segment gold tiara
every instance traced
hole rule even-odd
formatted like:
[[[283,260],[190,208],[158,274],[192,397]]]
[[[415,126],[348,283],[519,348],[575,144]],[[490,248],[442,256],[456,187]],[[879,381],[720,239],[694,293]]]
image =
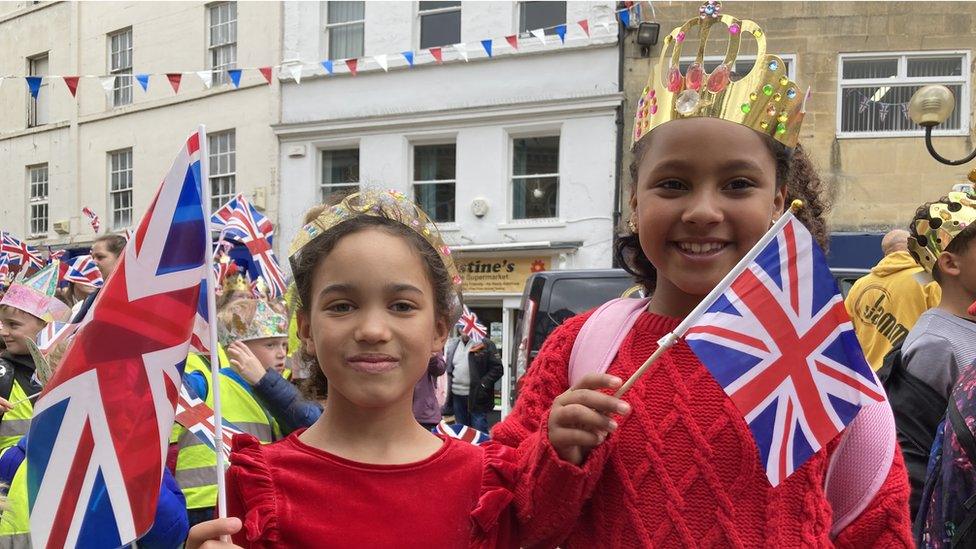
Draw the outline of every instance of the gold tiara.
[[[297,255],[303,247],[319,236],[343,222],[365,215],[390,219],[408,227],[425,239],[439,255],[450,277],[456,293],[460,296],[462,280],[455,265],[450,248],[444,242],[436,226],[421,208],[399,191],[394,190],[382,191],[368,189],[347,196],[340,204],[325,208],[319,216],[301,229],[292,241],[289,250],[289,258],[294,266]]]
[[[809,93],[802,93],[798,85],[789,79],[786,65],[780,57],[766,54],[766,36],[757,23],[721,13],[722,3],[716,0],[708,0],[699,9],[699,16],[689,20],[665,37],[659,62],[652,70],[637,105],[633,139],[634,145],[656,127],[672,120],[699,117],[717,118],[735,122],[772,137],[791,149],[796,146],[805,112],[805,100]],[[723,23],[729,39],[724,60],[707,75],[703,63],[705,49],[709,35],[718,23]],[[732,81],[732,70],[738,57],[743,34],[753,35],[758,43],[755,63],[748,72],[736,81]],[[682,75],[680,68],[683,43],[690,32],[697,28],[700,42],[695,59]]]

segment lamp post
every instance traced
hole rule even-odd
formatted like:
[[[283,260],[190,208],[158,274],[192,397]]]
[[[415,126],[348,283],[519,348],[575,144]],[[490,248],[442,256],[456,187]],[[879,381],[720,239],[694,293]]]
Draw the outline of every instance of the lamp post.
[[[947,87],[940,85],[929,85],[920,89],[913,95],[909,105],[909,117],[917,124],[925,128],[925,142],[930,155],[941,163],[952,166],[962,165],[976,159],[976,150],[972,151],[967,157],[957,160],[950,160],[943,157],[936,151],[932,142],[932,132],[934,127],[945,122],[953,111],[954,105],[954,98],[952,93]],[[976,178],[976,169],[970,175],[970,179]]]

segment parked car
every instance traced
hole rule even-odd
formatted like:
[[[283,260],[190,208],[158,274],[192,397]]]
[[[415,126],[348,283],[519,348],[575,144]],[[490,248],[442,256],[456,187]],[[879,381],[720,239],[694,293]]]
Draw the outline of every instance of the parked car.
[[[515,325],[516,339],[513,343],[509,372],[511,405],[514,405],[519,380],[538,354],[544,341],[552,331],[570,317],[594,308],[616,297],[643,297],[641,288],[635,285],[633,278],[621,269],[582,270],[545,271],[532,274],[527,280]],[[868,273],[867,269],[832,269],[832,273],[845,297],[856,280]]]

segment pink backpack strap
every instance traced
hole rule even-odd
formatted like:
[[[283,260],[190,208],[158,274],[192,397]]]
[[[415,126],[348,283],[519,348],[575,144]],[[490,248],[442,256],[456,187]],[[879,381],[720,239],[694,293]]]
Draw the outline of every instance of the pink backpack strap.
[[[602,305],[586,320],[575,340],[569,362],[568,375],[570,386],[574,385],[587,374],[606,372],[615,357],[622,342],[642,312],[646,309],[649,299],[617,298]]]
[[[846,428],[838,445],[831,457],[825,481],[825,493],[833,512],[833,522],[830,535],[833,539],[869,506],[884,483],[890,471],[897,443],[894,418],[889,402],[885,400],[864,407]]]

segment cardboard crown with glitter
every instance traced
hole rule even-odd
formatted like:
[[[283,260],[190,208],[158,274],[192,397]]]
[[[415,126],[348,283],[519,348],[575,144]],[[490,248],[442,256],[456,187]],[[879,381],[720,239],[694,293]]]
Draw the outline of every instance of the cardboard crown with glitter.
[[[60,262],[55,260],[32,276],[26,279],[18,277],[10,286],[0,302],[0,305],[8,306],[30,314],[48,323],[57,320],[62,320],[70,314],[70,309],[63,303],[55,297],[60,266]]]
[[[976,222],[976,195],[965,192],[951,192],[941,200],[927,204],[927,211],[919,211],[909,228],[910,236],[908,243],[909,251],[917,261],[928,273],[932,273],[939,257],[959,233]]]
[[[399,191],[367,189],[347,196],[341,203],[324,209],[318,217],[303,227],[293,240],[289,249],[289,258],[293,265],[300,250],[310,242],[327,231],[344,222],[363,215],[388,218],[407,226],[425,239],[439,255],[450,277],[456,293],[460,295],[462,281],[453,259],[449,246],[445,244],[434,222],[413,202]]]
[[[700,117],[718,118],[741,124],[773,138],[789,148],[796,147],[805,111],[806,93],[788,77],[786,65],[780,57],[766,53],[766,36],[759,24],[723,13],[721,1],[710,0],[701,5],[698,16],[687,21],[664,38],[660,60],[651,70],[647,83],[638,101],[633,138],[634,146],[654,128],[672,120]],[[716,39],[715,33],[721,33],[729,40],[723,60],[709,73],[705,73],[704,56],[709,38]],[[757,45],[755,62],[747,73],[740,76],[733,73],[742,43],[746,36],[754,37]],[[699,44],[693,60],[682,74],[680,61],[693,55],[682,48],[694,30],[698,32]]]

